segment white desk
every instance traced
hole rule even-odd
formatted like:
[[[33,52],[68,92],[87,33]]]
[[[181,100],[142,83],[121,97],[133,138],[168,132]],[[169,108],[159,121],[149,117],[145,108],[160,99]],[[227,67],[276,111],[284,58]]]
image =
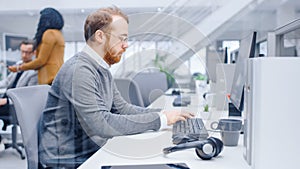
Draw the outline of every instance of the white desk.
[[[166,156],[162,154],[162,149],[173,145],[171,141],[171,130],[165,130],[167,131],[151,132],[136,135],[116,137],[108,141],[106,145],[104,146],[78,168],[81,169],[94,169],[92,168],[100,169],[101,166],[120,165],[154,164],[176,163],[181,162],[186,163],[191,168],[198,168],[213,169],[217,168],[228,169],[248,169],[250,168],[243,157],[243,136],[240,137],[238,147],[225,147],[218,157],[211,159],[213,160],[204,161],[197,157],[194,149],[189,149],[172,153]],[[196,95],[191,95],[192,99],[191,105],[187,107],[174,107],[177,109],[186,109],[195,112],[201,112],[196,116],[201,116],[204,120],[206,126],[210,124],[209,122],[219,118],[225,116],[224,112],[204,113],[201,111],[204,109],[195,103],[201,102],[201,97],[197,97]],[[153,103],[150,107],[171,108],[173,99],[177,96],[162,96]],[[219,133],[210,133],[210,136],[219,137]]]

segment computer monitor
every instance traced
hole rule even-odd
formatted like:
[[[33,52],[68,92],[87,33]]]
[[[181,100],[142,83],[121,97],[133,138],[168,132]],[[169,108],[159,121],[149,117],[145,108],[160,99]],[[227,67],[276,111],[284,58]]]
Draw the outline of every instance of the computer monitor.
[[[3,42],[4,56],[1,61],[6,63],[7,65],[11,65],[20,60],[20,55],[21,57],[20,50],[20,43],[24,40],[28,40],[28,36],[24,35],[21,35],[9,33],[4,33],[3,36]]]
[[[224,63],[227,64],[228,64],[228,51],[227,47],[225,47],[224,52]]]
[[[280,55],[283,56],[289,57],[292,56],[297,56],[297,50],[296,46],[292,46],[290,47],[286,47],[282,48],[281,52],[280,50]]]
[[[3,34],[3,38],[4,44],[3,42],[4,48],[3,46],[4,50],[8,51],[12,51],[19,50],[20,44],[23,40],[28,40],[28,36],[24,35],[20,35],[14,34],[5,33]]]
[[[239,111],[243,111],[244,103],[244,87],[246,80],[247,76],[247,62],[248,58],[253,58],[255,55],[256,33],[257,34],[256,32],[252,32],[252,33],[248,35],[244,38],[241,41],[236,64],[235,69],[232,86],[230,94],[230,99],[232,103]]]

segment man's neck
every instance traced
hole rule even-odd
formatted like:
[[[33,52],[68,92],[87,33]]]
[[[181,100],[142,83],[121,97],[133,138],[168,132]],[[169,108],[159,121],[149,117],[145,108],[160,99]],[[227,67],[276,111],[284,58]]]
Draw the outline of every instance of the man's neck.
[[[102,57],[103,60],[104,53],[104,49],[103,51],[102,46],[98,45],[97,45],[94,43],[88,43],[87,45],[91,48],[101,57]]]

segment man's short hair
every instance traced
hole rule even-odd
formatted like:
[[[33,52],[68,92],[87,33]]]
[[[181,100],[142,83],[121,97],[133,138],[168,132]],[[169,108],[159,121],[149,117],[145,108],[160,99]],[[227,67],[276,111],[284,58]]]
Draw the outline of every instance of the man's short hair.
[[[22,44],[27,45],[34,45],[34,41],[32,40],[24,40],[20,43],[20,47]]]
[[[110,30],[110,25],[112,21],[112,16],[116,15],[121,17],[124,18],[129,24],[128,16],[123,13],[120,9],[114,6],[115,7],[102,8],[90,14],[87,18],[85,22],[84,28],[84,32],[85,40],[88,41],[89,39],[94,37],[94,33],[98,30],[103,30],[101,31],[109,32]]]

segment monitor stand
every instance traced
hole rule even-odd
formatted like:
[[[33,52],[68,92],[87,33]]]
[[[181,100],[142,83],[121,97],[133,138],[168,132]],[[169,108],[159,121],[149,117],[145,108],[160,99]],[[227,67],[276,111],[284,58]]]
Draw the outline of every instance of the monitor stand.
[[[234,103],[228,103],[228,115],[231,116],[236,116],[241,117],[242,114],[241,111],[236,108],[233,104]]]

